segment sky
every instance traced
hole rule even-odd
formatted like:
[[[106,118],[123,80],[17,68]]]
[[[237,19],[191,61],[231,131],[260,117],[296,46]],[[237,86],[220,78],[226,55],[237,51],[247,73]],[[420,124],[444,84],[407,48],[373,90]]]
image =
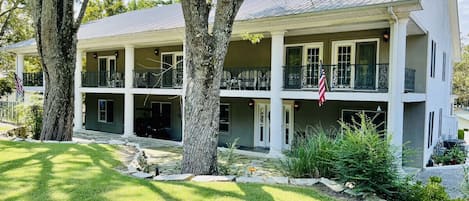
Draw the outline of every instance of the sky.
[[[469,31],[469,0],[458,0],[459,6],[460,30],[463,37],[463,41],[465,44],[469,44],[469,35],[468,37]]]

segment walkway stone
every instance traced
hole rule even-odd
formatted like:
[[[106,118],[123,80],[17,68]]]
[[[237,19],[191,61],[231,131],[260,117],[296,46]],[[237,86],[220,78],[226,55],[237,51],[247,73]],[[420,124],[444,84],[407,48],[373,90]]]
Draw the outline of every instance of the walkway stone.
[[[288,177],[265,177],[264,180],[265,183],[270,184],[288,184],[289,182],[289,181]]]
[[[236,182],[243,183],[264,183],[264,179],[261,177],[257,176],[249,177],[246,176],[236,177]]]
[[[320,179],[320,183],[321,183],[327,186],[327,187],[335,192],[339,193],[340,192],[344,191],[345,189],[343,185],[331,180],[330,180],[326,178],[322,178]]]
[[[154,177],[154,180],[159,181],[187,181],[194,177],[194,175],[192,174],[174,174],[172,175],[161,175]]]
[[[204,175],[198,175],[200,176],[196,176],[190,181],[201,182],[230,182],[234,181],[235,177],[236,176],[222,176]]]
[[[290,178],[290,184],[302,186],[311,186],[318,183],[320,179],[310,178],[302,178],[296,179],[292,178],[291,180]]]
[[[152,178],[153,176],[152,174],[141,172],[138,172],[131,174],[132,176],[143,179]]]

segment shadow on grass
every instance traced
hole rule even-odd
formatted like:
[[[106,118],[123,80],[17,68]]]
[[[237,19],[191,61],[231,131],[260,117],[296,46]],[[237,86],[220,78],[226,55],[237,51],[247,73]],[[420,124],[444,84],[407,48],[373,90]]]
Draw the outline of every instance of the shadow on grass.
[[[178,200],[154,185],[150,181],[133,179],[118,173],[112,168],[120,164],[113,152],[115,148],[104,147],[96,144],[92,145],[45,144],[19,143],[6,142],[0,141],[0,148],[6,147],[19,149],[46,148],[46,151],[42,151],[26,157],[19,157],[13,160],[2,162],[0,165],[0,188],[8,188],[10,182],[18,182],[27,183],[27,185],[34,185],[29,192],[2,199],[11,200],[55,200],[51,195],[57,192],[63,196],[57,199],[76,200],[110,200],[102,195],[127,185],[144,187],[157,194],[165,200]],[[34,166],[40,166],[39,174],[35,177],[26,178],[19,175],[20,179],[14,181],[8,180],[5,174],[13,170],[18,170],[26,172],[31,170]],[[78,158],[91,160],[91,162],[72,161]],[[92,177],[81,178],[80,175],[87,175]],[[56,167],[62,165],[66,167]],[[61,177],[57,176],[60,173]]]

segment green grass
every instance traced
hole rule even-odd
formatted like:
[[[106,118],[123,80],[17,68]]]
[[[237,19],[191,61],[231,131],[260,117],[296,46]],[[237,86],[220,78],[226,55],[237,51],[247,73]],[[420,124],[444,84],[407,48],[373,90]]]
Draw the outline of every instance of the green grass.
[[[113,146],[95,145],[49,144],[20,143],[5,141],[0,141],[0,200],[23,200],[27,201],[66,200],[84,201],[89,200],[135,201],[142,200],[255,200],[335,200],[323,195],[312,189],[273,185],[221,183],[167,182],[156,182],[145,180],[140,180],[119,174],[112,168],[122,164],[118,159],[117,148]]]

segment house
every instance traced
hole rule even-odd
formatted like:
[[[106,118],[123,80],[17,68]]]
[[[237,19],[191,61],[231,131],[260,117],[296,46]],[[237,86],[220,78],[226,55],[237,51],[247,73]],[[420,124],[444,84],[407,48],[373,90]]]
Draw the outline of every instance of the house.
[[[337,0],[333,1],[313,0],[246,0],[238,13],[225,63],[222,80],[219,142],[222,146],[239,138],[238,145],[244,149],[268,152],[270,156],[279,156],[282,150],[289,149],[296,131],[304,129],[308,124],[338,127],[338,120],[350,121],[357,112],[364,111],[371,116],[376,116],[393,136],[393,144],[399,146],[406,144],[418,152],[405,166],[424,167],[439,139],[454,137],[458,128],[452,112],[451,93],[453,64],[460,59],[460,47],[457,0]],[[81,27],[78,36],[77,66],[75,76],[75,131],[92,130],[127,136],[138,135],[176,141],[183,139],[184,75],[184,23],[181,5],[175,4],[166,6],[131,12],[91,22]],[[23,78],[27,91],[43,91],[42,75],[23,72],[23,56],[37,55],[34,39],[8,46],[7,50],[17,54],[17,72]],[[326,70],[328,88],[326,105],[318,107],[318,84],[321,66]],[[260,33],[265,37],[257,44],[252,44],[241,37],[246,33]]]

